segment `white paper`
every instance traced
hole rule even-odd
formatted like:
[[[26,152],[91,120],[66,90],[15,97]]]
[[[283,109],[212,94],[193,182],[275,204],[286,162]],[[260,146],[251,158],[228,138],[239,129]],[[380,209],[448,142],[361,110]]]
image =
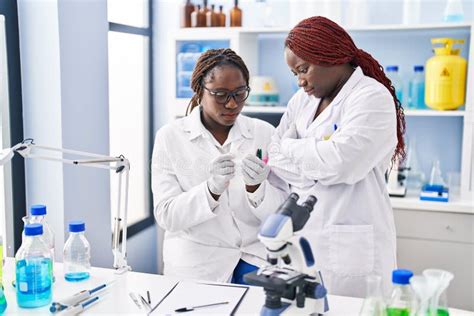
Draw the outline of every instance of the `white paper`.
[[[176,314],[185,316],[190,315],[209,315],[213,314],[230,315],[249,287],[228,285],[216,285],[187,282],[184,281],[179,283],[176,287],[150,315],[172,315]],[[181,313],[176,313],[175,310],[181,308],[186,307],[190,308],[196,306],[217,303],[228,302],[228,304],[198,308],[192,311]]]

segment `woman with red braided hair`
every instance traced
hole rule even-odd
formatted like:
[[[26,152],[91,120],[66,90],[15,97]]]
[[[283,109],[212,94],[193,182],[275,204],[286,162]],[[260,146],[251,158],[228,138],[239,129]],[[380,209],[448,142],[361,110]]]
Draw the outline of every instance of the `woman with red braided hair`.
[[[285,42],[285,59],[290,69],[297,78],[300,89],[291,99],[272,140],[269,163],[273,172],[288,182],[292,191],[304,198],[311,194],[319,199],[303,233],[311,239],[314,249],[316,262],[322,273],[326,286],[331,294],[363,297],[365,293],[366,276],[373,274],[382,275],[384,292],[389,292],[392,270],[396,268],[396,238],[393,214],[385,183],[385,171],[389,168],[391,160],[405,158],[403,134],[405,130],[403,109],[395,94],[395,90],[380,64],[368,53],[358,48],[345,30],[329,19],[322,17],[312,17],[302,21],[289,32]]]

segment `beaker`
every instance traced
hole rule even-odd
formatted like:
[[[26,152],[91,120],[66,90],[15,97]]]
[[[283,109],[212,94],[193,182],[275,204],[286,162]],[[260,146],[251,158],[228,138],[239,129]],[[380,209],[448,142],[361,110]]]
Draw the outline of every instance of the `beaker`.
[[[459,23],[464,21],[464,14],[463,10],[462,1],[460,0],[447,0],[447,1],[443,16],[444,22],[450,22]]]
[[[382,289],[381,284],[382,284],[382,280],[381,276],[377,275],[370,275],[366,277],[366,297],[363,303],[359,316],[386,316],[386,307],[382,293]]]
[[[447,295],[446,291],[451,281],[455,277],[452,273],[444,270],[436,269],[427,269],[423,271],[423,274],[431,283],[434,289],[434,293],[430,299],[429,310],[429,316],[447,316],[449,315],[447,299]]]
[[[459,196],[460,195],[460,191],[461,177],[460,172],[448,172],[447,175],[447,183],[449,190],[450,194],[455,196]]]
[[[416,311],[414,315],[417,316],[426,316],[430,314],[428,314],[430,298],[431,298],[436,290],[433,283],[426,277],[421,275],[415,275],[410,280],[410,284],[417,297],[418,301],[417,307]]]
[[[430,181],[429,184],[432,185],[438,185],[445,186],[445,183],[442,177],[441,169],[440,165],[440,161],[438,159],[433,161],[433,165],[431,171]]]
[[[425,182],[425,174],[422,170],[419,162],[416,143],[416,138],[412,137],[414,138],[408,139],[408,143],[407,156],[405,167],[407,168],[407,189],[413,189],[418,190],[422,187]]]

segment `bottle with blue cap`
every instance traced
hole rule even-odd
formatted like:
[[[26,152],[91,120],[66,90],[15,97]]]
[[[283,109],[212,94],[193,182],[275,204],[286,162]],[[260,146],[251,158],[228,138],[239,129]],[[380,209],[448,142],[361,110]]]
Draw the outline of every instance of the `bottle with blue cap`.
[[[392,276],[393,290],[388,304],[387,305],[387,316],[410,316],[412,312],[416,311],[416,298],[414,293],[409,283],[410,278],[413,276],[413,272],[409,270],[399,269],[393,271]]]
[[[67,281],[74,282],[85,280],[89,278],[90,274],[90,245],[85,236],[85,223],[82,221],[73,221],[69,223],[69,230],[70,234],[68,239],[65,244],[63,257],[65,278]]]
[[[424,67],[421,65],[414,65],[414,73],[409,83],[409,89],[408,108],[413,109],[426,109],[425,102],[425,82]]]
[[[3,261],[3,240],[1,234],[0,237],[0,315],[6,310],[7,306],[7,304],[6,299],[4,293],[2,277]]]
[[[30,215],[23,218],[24,224],[31,224],[38,223],[43,225],[43,233],[42,237],[45,241],[49,248],[51,253],[51,258],[54,262],[55,254],[55,240],[54,233],[48,223],[46,219],[47,211],[47,206],[40,204],[30,206]]]
[[[16,267],[16,292],[17,302],[20,307],[27,308],[33,308],[48,305],[52,299],[52,266],[51,253],[49,248],[42,237],[43,233],[43,224],[27,224],[24,231],[25,235],[21,246],[15,255]]]
[[[396,65],[391,65],[386,67],[386,75],[390,80],[392,84],[395,89],[397,99],[402,103],[403,103],[403,83],[401,78],[399,74],[399,67]]]

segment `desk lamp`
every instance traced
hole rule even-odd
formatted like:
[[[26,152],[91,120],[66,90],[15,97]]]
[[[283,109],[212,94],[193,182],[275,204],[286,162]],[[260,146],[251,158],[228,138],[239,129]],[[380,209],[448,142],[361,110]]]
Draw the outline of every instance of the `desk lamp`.
[[[127,263],[126,251],[127,231],[127,215],[128,193],[130,163],[124,156],[114,157],[72,150],[36,145],[32,139],[25,139],[24,141],[10,148],[5,149],[0,152],[0,165],[4,165],[12,159],[16,152],[25,158],[55,161],[67,164],[106,169],[112,170],[119,175],[118,187],[117,208],[115,212],[112,236],[112,249],[114,260],[113,266],[116,270],[117,275],[132,269]],[[83,158],[81,159],[64,159],[62,154],[67,154]],[[55,153],[61,153],[60,157],[52,155]],[[122,229],[122,241],[120,244],[120,233]],[[45,152],[42,156],[41,152]]]

